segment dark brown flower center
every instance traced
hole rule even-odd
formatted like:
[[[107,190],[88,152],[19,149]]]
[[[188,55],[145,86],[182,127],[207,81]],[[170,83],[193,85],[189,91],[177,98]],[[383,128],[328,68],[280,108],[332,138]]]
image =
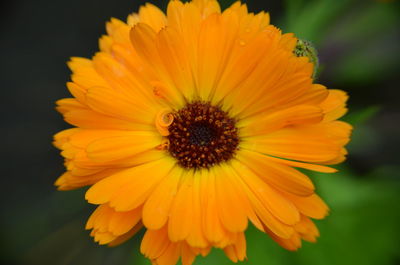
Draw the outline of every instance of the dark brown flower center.
[[[239,141],[238,134],[234,119],[230,118],[226,112],[222,111],[219,107],[213,106],[208,103],[198,102],[194,102],[187,105],[183,108],[173,113],[174,119],[173,123],[168,127],[170,134],[168,137],[169,141],[169,151],[173,157],[175,157],[180,165],[186,168],[208,168],[212,166],[231,159],[234,155],[237,149]]]

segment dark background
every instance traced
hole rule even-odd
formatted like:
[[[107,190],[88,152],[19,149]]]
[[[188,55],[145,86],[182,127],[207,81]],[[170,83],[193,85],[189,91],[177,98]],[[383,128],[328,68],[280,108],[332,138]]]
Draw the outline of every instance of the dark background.
[[[138,253],[139,240],[135,239],[124,245],[113,249],[97,246],[83,229],[91,208],[83,199],[84,189],[68,192],[56,192],[52,182],[63,172],[62,160],[57,151],[51,144],[53,134],[69,127],[54,109],[54,101],[69,96],[65,86],[70,74],[65,62],[72,56],[91,57],[98,49],[98,38],[105,33],[105,22],[112,16],[123,20],[146,1],[128,0],[36,0],[15,0],[0,3],[1,98],[2,136],[1,160],[0,225],[0,263],[12,265],[111,264],[148,264]],[[319,223],[322,236],[317,245],[306,244],[302,250],[292,254],[280,249],[265,236],[249,230],[249,264],[344,264],[399,264],[400,234],[399,182],[400,112],[399,107],[400,85],[399,71],[400,61],[399,2],[366,0],[309,0],[263,1],[247,0],[249,10],[256,12],[265,10],[271,13],[271,23],[281,27],[284,32],[295,32],[298,37],[313,41],[319,52],[322,67],[317,81],[329,87],[346,90],[350,95],[350,112],[345,118],[355,126],[353,141],[349,144],[350,157],[339,174],[324,176],[312,176],[332,210],[331,216]],[[228,264],[217,250],[211,257],[199,260],[196,264]],[[165,10],[168,1],[150,1]],[[222,7],[227,7],[232,1],[221,1]]]

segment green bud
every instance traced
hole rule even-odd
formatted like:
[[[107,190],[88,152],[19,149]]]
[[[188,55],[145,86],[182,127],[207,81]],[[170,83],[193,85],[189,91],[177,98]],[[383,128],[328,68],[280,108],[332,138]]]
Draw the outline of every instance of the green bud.
[[[314,69],[312,77],[315,79],[318,69],[319,65],[319,61],[317,51],[311,42],[309,41],[298,39],[296,46],[293,52],[297,57],[308,57],[309,61],[314,64]]]

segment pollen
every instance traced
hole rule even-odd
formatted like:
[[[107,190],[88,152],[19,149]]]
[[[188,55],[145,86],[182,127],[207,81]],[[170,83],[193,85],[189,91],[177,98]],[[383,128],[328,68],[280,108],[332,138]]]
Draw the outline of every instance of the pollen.
[[[238,131],[235,125],[235,120],[217,106],[213,106],[209,103],[199,102],[194,102],[188,104],[183,108],[173,113],[174,119],[172,123],[169,127],[169,151],[173,157],[175,157],[180,165],[185,168],[192,168],[196,169],[203,168],[208,168],[212,166],[229,160],[233,158],[238,147],[239,142]]]

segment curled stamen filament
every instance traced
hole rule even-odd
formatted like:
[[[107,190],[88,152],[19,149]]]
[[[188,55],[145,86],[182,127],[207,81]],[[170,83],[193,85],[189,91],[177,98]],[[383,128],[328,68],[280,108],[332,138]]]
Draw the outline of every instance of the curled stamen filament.
[[[155,124],[157,129],[162,136],[167,136],[169,135],[169,131],[168,128],[172,123],[174,119],[174,117],[170,110],[168,109],[164,109],[160,111],[159,111],[156,117]]]

